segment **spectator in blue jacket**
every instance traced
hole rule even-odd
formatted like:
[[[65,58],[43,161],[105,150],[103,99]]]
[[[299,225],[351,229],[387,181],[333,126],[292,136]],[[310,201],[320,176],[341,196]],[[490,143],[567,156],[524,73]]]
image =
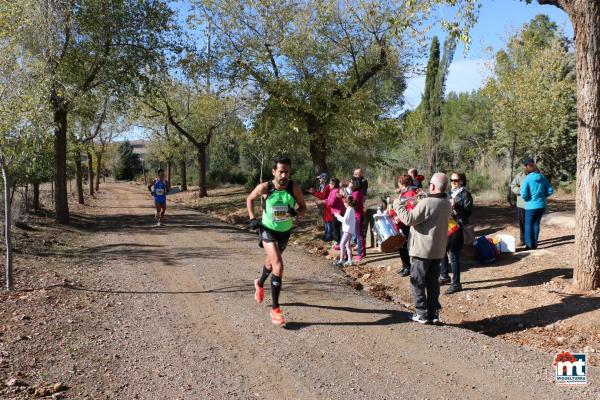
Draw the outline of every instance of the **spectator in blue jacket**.
[[[540,225],[541,219],[545,211],[547,204],[547,198],[554,193],[553,189],[551,185],[544,175],[538,169],[533,159],[523,161],[527,175],[521,185],[521,196],[525,203],[525,225],[524,229],[525,239],[525,245],[528,250],[536,249],[539,236]]]

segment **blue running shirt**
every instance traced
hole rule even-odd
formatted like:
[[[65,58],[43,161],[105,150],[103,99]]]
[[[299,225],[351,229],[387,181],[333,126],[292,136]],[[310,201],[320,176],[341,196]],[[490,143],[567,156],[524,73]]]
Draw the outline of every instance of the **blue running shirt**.
[[[167,184],[168,183],[164,182],[159,181],[161,180],[155,179],[153,186],[154,186],[154,198],[155,202],[162,203],[166,203],[167,188]]]

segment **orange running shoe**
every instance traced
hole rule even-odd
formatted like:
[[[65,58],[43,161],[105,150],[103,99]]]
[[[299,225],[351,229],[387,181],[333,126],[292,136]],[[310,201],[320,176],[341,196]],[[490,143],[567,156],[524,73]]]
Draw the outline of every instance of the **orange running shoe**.
[[[285,326],[286,323],[282,312],[280,308],[274,308],[276,309],[272,309],[270,313],[272,322],[274,325],[281,326]]]
[[[263,301],[264,297],[264,288],[259,286],[258,281],[259,283],[259,279],[255,279],[254,283],[255,287],[255,299],[260,305]]]

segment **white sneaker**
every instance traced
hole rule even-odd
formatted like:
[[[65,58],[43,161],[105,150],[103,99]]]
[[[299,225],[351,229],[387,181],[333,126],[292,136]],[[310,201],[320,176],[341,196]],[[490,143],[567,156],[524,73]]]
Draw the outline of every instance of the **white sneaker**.
[[[351,261],[347,261],[343,263],[344,268],[345,267],[348,267],[353,266],[353,262]]]
[[[159,227],[163,226],[162,225],[160,221],[158,222],[157,222],[156,226]]]

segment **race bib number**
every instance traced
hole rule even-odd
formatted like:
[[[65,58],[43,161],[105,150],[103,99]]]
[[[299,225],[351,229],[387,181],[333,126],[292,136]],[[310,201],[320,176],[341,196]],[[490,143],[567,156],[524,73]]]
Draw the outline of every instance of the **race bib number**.
[[[158,196],[161,196],[165,194],[165,190],[162,188],[158,188],[155,190],[155,194]]]
[[[273,221],[276,222],[281,222],[286,221],[289,219],[288,210],[288,206],[273,206],[272,209]]]

